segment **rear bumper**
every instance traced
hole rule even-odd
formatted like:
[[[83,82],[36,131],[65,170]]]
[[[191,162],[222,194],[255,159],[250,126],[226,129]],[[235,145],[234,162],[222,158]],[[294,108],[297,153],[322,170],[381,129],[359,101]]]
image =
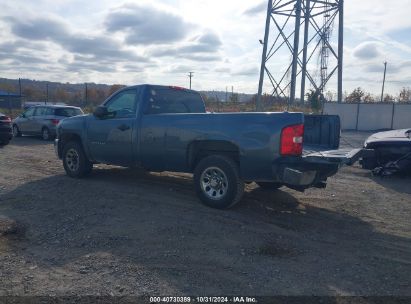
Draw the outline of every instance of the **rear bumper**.
[[[311,187],[325,188],[327,178],[336,174],[340,166],[338,163],[317,163],[307,162],[302,158],[299,160],[287,160],[273,165],[273,175],[275,176],[276,180],[290,188],[301,191]]]
[[[326,151],[319,153],[315,153],[302,157],[295,157],[283,158],[273,164],[272,169],[276,182],[279,182],[293,189],[301,191],[308,188],[313,187],[324,188],[326,185],[327,178],[336,174],[341,166],[346,165],[352,165],[362,156],[362,149],[355,149],[350,151],[344,150]]]

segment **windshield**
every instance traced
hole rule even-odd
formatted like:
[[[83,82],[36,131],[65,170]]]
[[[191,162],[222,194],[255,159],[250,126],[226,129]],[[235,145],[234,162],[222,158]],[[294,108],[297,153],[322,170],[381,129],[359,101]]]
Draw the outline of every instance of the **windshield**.
[[[78,108],[58,108],[56,109],[55,110],[55,115],[58,116],[69,117],[81,115],[83,114],[82,110]]]

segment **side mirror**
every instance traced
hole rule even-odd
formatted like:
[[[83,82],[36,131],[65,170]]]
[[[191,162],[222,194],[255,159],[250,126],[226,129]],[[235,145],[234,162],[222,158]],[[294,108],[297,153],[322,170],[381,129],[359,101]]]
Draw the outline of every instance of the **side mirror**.
[[[25,118],[26,116],[23,112],[20,116],[21,118]]]
[[[102,118],[108,115],[109,112],[108,111],[107,107],[103,106],[99,106],[94,110],[93,115],[98,118]]]

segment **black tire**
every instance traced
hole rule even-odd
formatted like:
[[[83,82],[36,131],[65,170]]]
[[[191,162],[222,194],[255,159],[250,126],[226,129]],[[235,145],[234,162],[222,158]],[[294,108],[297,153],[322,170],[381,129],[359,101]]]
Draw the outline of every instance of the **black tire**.
[[[226,209],[231,207],[238,203],[242,197],[244,192],[244,182],[240,177],[238,165],[230,158],[219,155],[214,155],[203,158],[197,165],[194,172],[194,180],[196,192],[203,204],[210,207],[218,209]]]
[[[281,187],[283,186],[283,184],[274,182],[256,182],[259,187],[265,190],[276,190]]]
[[[89,161],[88,162],[85,169],[84,176],[86,176],[90,175],[93,169],[93,163]]]
[[[50,135],[50,131],[47,127],[43,127],[41,133],[42,139],[46,141],[50,141],[52,138],[51,133]]]
[[[6,140],[0,140],[0,146],[4,146],[9,144],[10,140],[8,139],[4,139]]]
[[[19,129],[17,125],[15,123],[13,126],[13,136],[16,137],[21,137],[22,135],[22,134]]]
[[[93,165],[87,158],[85,154],[81,144],[75,141],[72,141],[65,144],[63,148],[62,158],[63,160],[63,165],[67,175],[74,178],[81,178],[87,175],[92,171]]]

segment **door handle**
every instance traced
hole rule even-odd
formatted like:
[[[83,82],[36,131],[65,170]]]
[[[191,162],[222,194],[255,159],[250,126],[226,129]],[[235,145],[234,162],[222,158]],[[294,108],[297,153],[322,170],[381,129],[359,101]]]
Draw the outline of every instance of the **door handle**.
[[[118,125],[118,129],[122,131],[125,131],[130,129],[130,126],[124,124],[119,126]]]

